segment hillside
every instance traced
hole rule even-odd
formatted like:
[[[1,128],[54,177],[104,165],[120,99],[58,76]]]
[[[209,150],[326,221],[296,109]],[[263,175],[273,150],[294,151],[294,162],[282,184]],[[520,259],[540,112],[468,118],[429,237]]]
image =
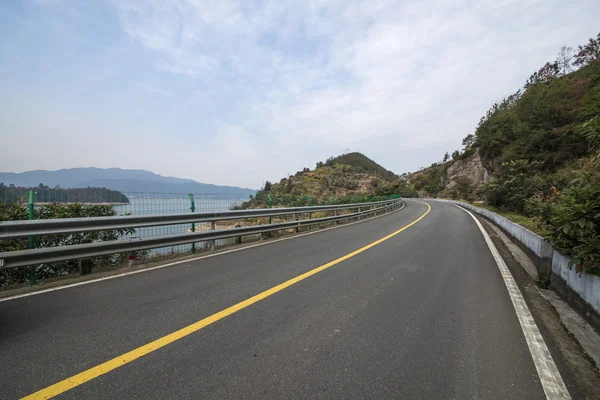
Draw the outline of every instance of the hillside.
[[[463,140],[464,152],[453,152],[453,158],[443,162],[434,163],[429,167],[413,174],[409,178],[411,186],[423,194],[432,196],[443,195],[451,197],[458,195],[455,189],[462,190],[467,186],[470,198],[484,197],[484,183],[492,181],[494,177],[499,177],[510,169],[519,169],[545,180],[547,184],[532,184],[529,188],[529,197],[539,190],[547,190],[551,187],[562,188],[565,184],[565,175],[573,162],[586,158],[593,152],[593,144],[584,133],[584,125],[600,115],[600,61],[593,60],[575,71],[561,75],[557,69],[553,75],[537,81],[535,77],[544,74],[549,64],[533,75],[523,89],[494,104],[478,124],[474,135],[469,135]],[[520,212],[524,210],[524,198],[511,205],[489,199],[493,202]]]
[[[105,169],[97,168],[73,168],[54,171],[41,170],[29,171],[21,173],[0,173],[0,181],[7,186],[11,184],[22,187],[35,187],[42,183],[51,187],[59,186],[63,188],[80,188],[95,187],[106,188],[123,192],[170,193],[184,194],[191,193],[247,193],[248,189],[243,188],[200,183],[193,180],[162,176],[149,171],[114,168]]]
[[[266,182],[264,188],[256,194],[253,200],[244,205],[244,207],[256,207],[269,205],[268,195],[270,195],[274,205],[300,205],[328,203],[335,201],[351,201],[352,197],[381,195],[388,194],[400,194],[406,197],[407,193],[396,193],[406,188],[406,183],[392,172],[360,153],[355,152],[329,158],[326,162],[318,162],[314,170],[306,168],[287,178],[283,178],[277,183]]]
[[[408,176],[409,185],[423,195],[465,199],[471,201],[479,199],[501,212],[513,212],[526,218],[548,237],[557,249],[572,257],[580,271],[592,269],[600,270],[600,35],[574,51],[563,46],[556,61],[546,63],[540,70],[533,73],[522,89],[494,104],[478,123],[474,134],[467,135],[463,141],[464,150],[444,155],[443,160]]]

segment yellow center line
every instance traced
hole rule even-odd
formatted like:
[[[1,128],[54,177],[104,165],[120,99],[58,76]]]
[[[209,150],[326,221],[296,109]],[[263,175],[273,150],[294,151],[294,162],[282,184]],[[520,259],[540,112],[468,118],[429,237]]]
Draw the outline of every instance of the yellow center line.
[[[427,211],[415,220],[396,231],[382,238],[337,259],[306,272],[221,311],[176,331],[112,359],[22,398],[27,400],[40,399],[48,399],[58,395],[122,366],[189,335],[199,330],[266,298],[318,273],[357,255],[391,238],[412,226],[421,220],[430,212],[431,208],[430,204],[424,203],[428,207]]]

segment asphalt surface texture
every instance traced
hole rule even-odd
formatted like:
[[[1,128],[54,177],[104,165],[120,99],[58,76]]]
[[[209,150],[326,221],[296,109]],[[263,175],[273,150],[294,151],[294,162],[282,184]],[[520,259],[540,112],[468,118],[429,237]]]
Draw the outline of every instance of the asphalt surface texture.
[[[469,214],[449,204],[430,201],[431,210],[422,220],[379,244],[215,322],[198,331],[59,395],[60,399],[307,399],[545,399],[544,391],[503,279],[479,229]],[[422,216],[429,207],[423,202],[407,199],[405,208],[389,215],[351,225],[133,275],[3,302],[0,302],[0,399],[13,399],[26,396],[164,336],[389,235]]]

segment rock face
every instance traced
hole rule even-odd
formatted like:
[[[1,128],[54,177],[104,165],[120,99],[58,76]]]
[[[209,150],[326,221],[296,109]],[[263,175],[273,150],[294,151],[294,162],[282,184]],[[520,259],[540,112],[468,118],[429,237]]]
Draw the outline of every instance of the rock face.
[[[478,186],[482,183],[487,182],[493,178],[492,172],[485,168],[477,151],[473,155],[463,160],[459,160],[455,162],[447,168],[446,172],[445,187],[447,188],[451,188],[456,185],[456,179],[460,177],[466,177],[471,181],[473,185]]]

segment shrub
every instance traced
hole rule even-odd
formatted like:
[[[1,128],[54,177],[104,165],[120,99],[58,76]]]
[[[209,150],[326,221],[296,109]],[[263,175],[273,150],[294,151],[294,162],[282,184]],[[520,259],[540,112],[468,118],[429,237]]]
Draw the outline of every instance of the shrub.
[[[474,188],[472,181],[468,177],[461,176],[456,179],[456,183],[455,188],[457,194],[461,199],[468,200],[472,200],[472,195]]]
[[[507,211],[515,211],[523,213],[525,210],[525,201],[541,191],[545,188],[545,181],[543,177],[534,173],[540,163],[524,160],[517,160],[502,164],[501,173],[497,178],[483,185],[479,192],[487,204],[494,206]]]
[[[562,193],[555,189],[552,195],[546,196],[541,194],[527,201],[527,210],[533,215],[539,218],[542,225],[548,230],[552,244],[559,250],[573,258],[573,263],[577,265],[577,271],[581,274],[586,268],[600,268],[600,175],[581,171],[578,177]]]
[[[83,205],[78,203],[70,204],[53,203],[39,207],[35,211],[35,219],[72,218],[107,216],[116,216],[113,205]],[[90,239],[94,242],[99,241],[114,241],[127,234],[133,234],[135,229],[122,229],[116,230],[49,236],[36,237],[36,248],[54,247],[79,244],[83,238]],[[39,279],[43,279],[75,273],[79,267],[77,259],[55,263],[39,265],[37,269],[37,275]],[[23,202],[12,204],[0,204],[0,220],[7,221],[28,219],[27,207]],[[28,270],[24,268],[14,268],[0,271],[0,286],[23,283],[28,281]],[[94,257],[94,265],[98,268],[122,265],[127,259],[125,254],[116,254],[106,256]],[[0,241],[0,252],[22,250],[30,248],[28,238]]]
[[[380,196],[387,196],[395,194],[405,198],[418,197],[418,193],[413,189],[409,188],[406,180],[402,178],[398,178],[397,180],[381,185],[377,188],[376,194]]]
[[[354,190],[358,189],[358,184],[356,182],[352,181],[349,181],[345,183],[345,188],[349,190]]]

